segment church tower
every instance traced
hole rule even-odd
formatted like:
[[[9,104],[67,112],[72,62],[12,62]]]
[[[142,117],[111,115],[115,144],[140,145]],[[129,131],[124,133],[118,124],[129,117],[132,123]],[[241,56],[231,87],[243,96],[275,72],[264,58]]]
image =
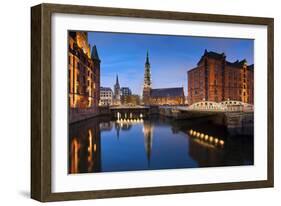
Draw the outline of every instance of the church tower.
[[[120,105],[121,103],[121,91],[118,78],[118,74],[116,77],[116,82],[114,86],[114,104],[116,105]]]
[[[143,92],[143,103],[145,104],[149,104],[150,95],[152,83],[151,80],[151,76],[150,65],[148,51],[147,52],[147,53],[145,65],[144,79]]]

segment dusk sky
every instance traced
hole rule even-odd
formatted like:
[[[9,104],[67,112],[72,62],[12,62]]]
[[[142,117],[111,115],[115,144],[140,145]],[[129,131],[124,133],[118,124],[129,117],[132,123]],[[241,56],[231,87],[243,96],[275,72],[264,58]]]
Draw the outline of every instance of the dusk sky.
[[[195,67],[200,58],[203,54],[205,49],[220,53],[224,52],[228,61],[233,61],[246,59],[249,65],[254,63],[254,41],[246,39],[211,38],[201,37],[179,36],[136,34],[115,33],[97,32],[88,32],[88,39],[91,47],[96,44],[101,62],[101,86],[112,87],[115,83],[117,73],[119,77],[119,82],[121,87],[130,87],[133,93],[141,95],[144,75],[144,65],[148,49],[151,67],[152,83],[152,88],[184,87],[185,95],[187,95],[187,71]]]

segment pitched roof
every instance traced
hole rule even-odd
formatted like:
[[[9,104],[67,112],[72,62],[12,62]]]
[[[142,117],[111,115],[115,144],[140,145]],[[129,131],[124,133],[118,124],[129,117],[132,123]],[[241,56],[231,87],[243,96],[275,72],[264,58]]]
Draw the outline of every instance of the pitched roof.
[[[174,97],[183,96],[184,94],[184,92],[183,87],[179,87],[175,88],[168,88],[152,89],[151,92],[151,97]]]
[[[248,62],[244,59],[240,61],[238,60],[237,60],[234,62],[232,62],[226,61],[226,64],[230,66],[235,67],[241,68],[245,63],[246,63]]]
[[[201,57],[197,64],[201,64],[200,63],[203,59],[204,57],[208,57],[214,59],[220,60],[226,57],[224,53],[219,53],[211,51],[209,51],[209,52],[205,49],[204,53]]]
[[[99,60],[100,61],[97,50],[96,46],[95,44],[92,48],[91,58],[94,60]]]
[[[254,64],[252,64],[248,66],[248,69],[253,70],[254,68]]]
[[[111,91],[112,93],[112,89],[109,87],[100,87],[100,91]]]

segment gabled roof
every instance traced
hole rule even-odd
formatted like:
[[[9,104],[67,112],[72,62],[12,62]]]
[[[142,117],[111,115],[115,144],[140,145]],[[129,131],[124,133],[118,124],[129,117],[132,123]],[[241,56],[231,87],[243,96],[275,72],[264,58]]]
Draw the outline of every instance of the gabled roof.
[[[121,90],[128,90],[126,89],[130,90],[130,88],[128,87],[121,87]]]
[[[204,58],[205,57],[206,57],[219,60],[224,59],[226,57],[224,53],[219,53],[211,51],[209,51],[209,52],[205,49],[204,53],[201,57],[198,63],[197,64],[197,65],[201,63],[201,62]]]
[[[109,87],[100,87],[100,91],[111,91],[112,93],[112,89]]]
[[[99,60],[100,61],[96,46],[95,44],[92,48],[91,57],[93,60]]]
[[[245,63],[246,63],[248,62],[244,59],[242,60],[241,61],[237,60],[234,62],[225,61],[227,62],[225,63],[229,66],[241,68]]]
[[[252,64],[248,66],[248,69],[253,70],[254,68],[254,64]]]
[[[152,89],[151,92],[151,97],[174,97],[183,96],[184,94],[184,92],[183,87],[179,87],[175,88],[166,88]]]

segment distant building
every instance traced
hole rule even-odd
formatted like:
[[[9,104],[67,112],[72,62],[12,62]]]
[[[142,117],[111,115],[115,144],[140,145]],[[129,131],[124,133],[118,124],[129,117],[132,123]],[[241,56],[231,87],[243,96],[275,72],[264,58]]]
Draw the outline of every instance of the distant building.
[[[114,91],[113,104],[116,105],[120,105],[121,103],[121,91],[119,82],[118,78],[118,74],[116,77],[116,82],[114,86]]]
[[[113,92],[111,88],[109,87],[100,87],[100,101],[99,105],[102,106],[109,106],[113,104]]]
[[[150,100],[150,104],[153,105],[181,105],[185,104],[185,100],[184,91],[183,87],[180,87],[176,88],[167,88],[155,89],[151,89]]]
[[[70,108],[93,108],[98,106],[100,95],[99,91],[100,87],[100,60],[98,54],[97,49],[95,45],[90,50],[90,44],[88,44],[88,37],[87,32],[69,32],[68,61],[68,66],[69,98],[69,102]]]
[[[241,101],[247,103],[254,104],[254,65],[247,65],[246,60],[231,62],[227,61],[224,53],[219,54],[215,52],[205,50],[203,55],[198,62],[196,67],[188,71],[188,99],[189,105],[199,101],[205,100],[218,102],[228,100],[236,100]]]
[[[119,83],[118,74],[116,77],[116,82],[114,86],[113,104],[115,105],[128,104],[136,104],[134,103],[138,102],[138,95],[132,95],[132,92],[130,88],[128,87],[123,87],[121,88]]]
[[[131,89],[128,87],[122,87],[121,90],[121,95],[123,96],[127,96],[132,95]]]
[[[122,95],[121,97],[121,101],[122,105],[129,105],[133,106],[136,105],[140,105],[140,96],[138,95],[134,95],[130,94],[132,95]]]
[[[147,51],[145,66],[144,77],[143,94],[143,98],[142,100],[144,105],[181,105],[185,104],[185,100],[184,91],[183,87],[170,88],[166,88],[152,89],[151,70],[151,68],[149,60],[148,52]]]

